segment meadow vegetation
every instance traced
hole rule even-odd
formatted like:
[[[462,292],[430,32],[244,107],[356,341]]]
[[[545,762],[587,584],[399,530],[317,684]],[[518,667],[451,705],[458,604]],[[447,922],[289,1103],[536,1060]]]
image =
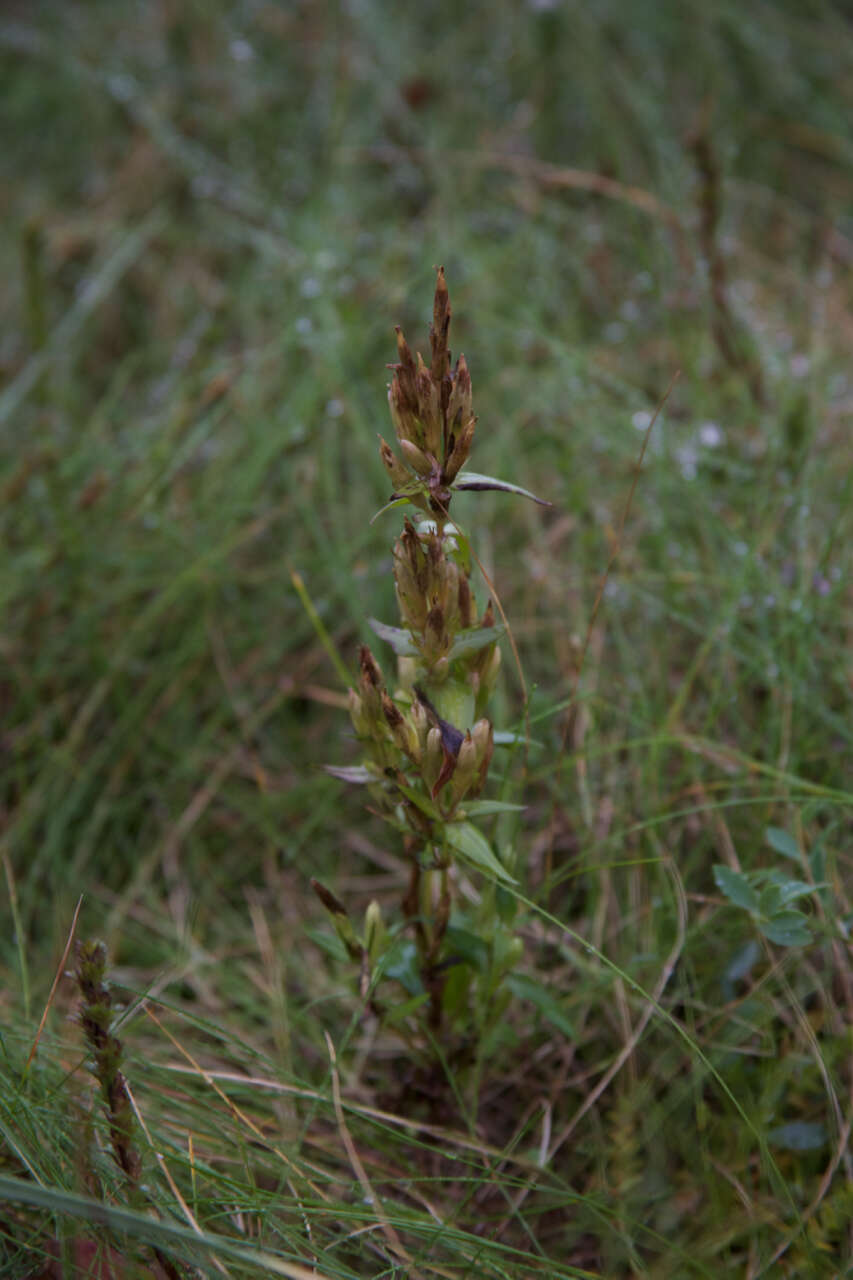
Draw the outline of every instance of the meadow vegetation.
[[[836,1277],[853,1268],[852,706],[853,390],[853,28],[846,6],[825,0],[493,3],[393,8],[379,3],[44,3],[0,14],[0,266],[0,436],[2,787],[0,931],[0,1272],[3,1276],[576,1277]],[[423,355],[439,262],[451,287],[453,361],[464,350],[478,419],[472,467],[548,498],[550,509],[501,492],[454,492],[452,517],[472,546],[471,590],[509,623],[488,715],[499,732],[477,822],[497,867],[460,856],[435,996],[427,947],[412,961],[418,912],[400,913],[414,851],[357,788],[326,771],[364,763],[347,713],[369,642],[394,693],[394,659],[368,621],[398,622],[392,550],[404,513],[385,510],[393,486],[379,456],[398,324]],[[359,964],[365,915],[388,932],[379,973]],[[355,955],[310,888],[314,877],[353,920]]]

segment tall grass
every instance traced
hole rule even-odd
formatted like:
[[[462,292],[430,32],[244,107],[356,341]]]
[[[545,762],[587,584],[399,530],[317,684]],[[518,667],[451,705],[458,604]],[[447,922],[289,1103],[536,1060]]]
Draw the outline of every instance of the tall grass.
[[[381,6],[43,6],[0,19],[3,102],[0,391],[4,925],[0,938],[0,1257],[9,1276],[69,1273],[92,1254],[150,1274],[155,1247],[178,1268],[242,1275],[842,1275],[851,1264],[850,665],[851,482],[849,336],[851,286],[850,27],[842,6],[613,4],[388,11]],[[355,762],[343,680],[292,583],[296,573],[341,665],[352,672],[368,618],[395,616],[387,526],[364,519],[388,498],[374,433],[385,430],[384,372],[394,321],[420,334],[436,262],[445,262],[488,454],[476,464],[554,500],[547,516],[498,494],[456,495],[453,512],[467,529],[507,611],[529,691],[524,815],[498,815],[490,839],[517,858],[523,945],[506,1016],[476,1043],[474,1064],[427,1072],[354,999],[345,955],[307,886],[315,874],[355,910],[398,902],[407,871],[393,838],[320,766]],[[148,1209],[129,1202],[87,1063],[73,981],[50,989],[80,893],[79,937],[103,937]],[[619,551],[590,631],[594,604],[617,538],[643,434],[675,368],[682,374],[652,433]],[[506,662],[494,722],[525,733],[521,687]],[[494,776],[500,797],[517,802],[522,759]],[[788,907],[805,915],[784,946],[771,922]],[[763,895],[795,883],[807,887],[786,905]]]

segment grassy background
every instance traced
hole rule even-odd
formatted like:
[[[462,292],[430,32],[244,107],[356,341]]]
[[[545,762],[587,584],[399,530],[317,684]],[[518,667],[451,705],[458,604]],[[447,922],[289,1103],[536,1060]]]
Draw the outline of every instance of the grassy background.
[[[236,1276],[314,1267],[320,1276],[838,1276],[851,1267],[851,682],[853,167],[853,30],[841,3],[569,3],[412,6],[402,15],[381,4],[8,4],[0,19],[2,276],[0,366],[3,927],[0,931],[0,1257],[9,1276],[43,1274],[48,1253],[80,1247],[102,1202],[127,1274],[155,1274],[149,1248]],[[290,581],[296,570],[348,666],[371,614],[394,620],[389,551],[398,517],[368,520],[388,495],[375,435],[389,432],[384,391],[396,322],[423,347],[436,262],[445,263],[454,308],[453,347],[469,359],[479,422],[473,465],[549,496],[550,513],[493,493],[456,499],[512,622],[530,694],[532,739],[526,779],[511,759],[502,774],[528,805],[520,825],[492,833],[523,867],[525,956],[510,1014],[477,1056],[476,1085],[430,1081],[394,1040],[361,1020],[349,976],[307,883],[318,872],[354,908],[397,901],[406,870],[392,839],[320,765],[354,760],[340,682]],[[149,1133],[139,1138],[158,1221],[125,1200],[93,1102],[70,980],[59,982],[35,1058],[26,1064],[81,893],[78,934],[107,940],[130,1084]],[[816,879],[809,946],[773,947],[714,884],[713,864]],[[592,630],[577,701],[568,706],[596,594],[622,519],[644,430],[676,369],[682,374],[653,432],[617,563]],[[521,724],[520,683],[506,661],[498,728]],[[342,1101],[336,1108],[326,1033],[337,1048]]]

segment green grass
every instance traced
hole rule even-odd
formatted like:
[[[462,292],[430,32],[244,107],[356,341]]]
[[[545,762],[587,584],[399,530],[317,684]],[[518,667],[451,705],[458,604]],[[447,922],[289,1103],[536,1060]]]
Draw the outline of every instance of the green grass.
[[[47,1253],[107,1239],[133,1275],[155,1275],[152,1249],[211,1275],[432,1276],[843,1276],[853,1267],[851,869],[853,469],[849,317],[853,287],[853,32],[843,6],[828,3],[421,6],[401,16],[371,1],[352,6],[41,4],[0,18],[0,269],[0,528],[3,907],[0,952],[0,1273],[38,1276]],[[291,581],[294,570],[349,670],[370,615],[395,621],[389,558],[399,513],[368,522],[388,496],[375,435],[390,432],[384,396],[395,322],[422,336],[437,262],[445,263],[454,309],[453,351],[466,351],[479,419],[475,465],[552,499],[551,513],[495,493],[455,498],[509,616],[529,689],[530,754],[495,757],[493,790],[528,807],[495,819],[490,836],[519,859],[525,951],[509,1013],[461,1070],[450,1046],[437,1046],[446,1071],[363,1018],[345,960],[308,882],[318,874],[360,915],[370,898],[397,903],[407,869],[393,838],[321,764],[355,762],[340,680]],[[128,1082],[143,1121],[144,1201],[131,1202],[112,1159],[68,978],[59,981],[33,1061],[27,1063],[81,893],[78,935],[107,941]],[[715,864],[822,884],[804,900],[811,942],[783,948],[719,890]],[[591,632],[576,699],[577,666],[648,422],[676,369],[681,375],[652,433],[620,549]],[[520,685],[507,651],[496,727],[524,728]],[[720,183],[702,177],[700,137],[707,140]]]

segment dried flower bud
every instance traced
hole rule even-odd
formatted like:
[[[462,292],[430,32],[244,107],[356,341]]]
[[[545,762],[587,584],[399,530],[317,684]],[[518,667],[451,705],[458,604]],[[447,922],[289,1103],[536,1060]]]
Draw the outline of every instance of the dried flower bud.
[[[417,401],[414,382],[416,367],[412,354],[400,326],[395,326],[399,363],[391,366],[395,371],[395,378],[399,383],[402,397],[406,405],[413,411],[416,407]]]
[[[463,573],[458,573],[457,604],[460,623],[464,630],[474,625],[474,604],[468,580]]]
[[[361,645],[359,651],[360,666],[362,674],[370,685],[376,689],[382,689],[384,684],[381,671],[368,645]]]
[[[494,750],[494,733],[492,724],[484,718],[477,721],[472,730],[471,734],[476,753],[477,775],[475,780],[469,789],[470,793],[475,796],[479,794],[485,784]]]
[[[426,709],[419,699],[415,697],[409,709],[409,718],[417,735],[421,750],[425,748],[427,736],[430,728],[429,718]]]
[[[474,669],[469,671],[468,679],[475,698],[475,713],[478,717],[485,714],[496,683],[502,660],[501,649],[495,644],[486,648],[476,655]]]
[[[469,420],[473,416],[472,403],[472,387],[471,380],[464,354],[460,354],[452,376],[452,387],[447,410],[447,421],[448,431],[456,429]]]
[[[436,288],[434,298],[433,321],[430,331],[430,339],[432,354],[431,376],[438,387],[449,370],[450,354],[448,348],[448,340],[451,317],[451,306],[443,267],[438,267],[437,272]]]
[[[432,458],[409,439],[401,438],[400,443],[401,451],[407,463],[421,476],[429,476],[437,465],[434,458]]]
[[[363,952],[363,948],[349,920],[345,909],[341,902],[328,889],[315,879],[310,882],[313,890],[331,917],[336,930],[348,953],[352,959],[361,960]]]
[[[443,430],[439,387],[433,379],[419,354],[415,383],[418,405],[418,416],[422,425],[425,449],[437,457],[441,449]]]
[[[459,471],[468,459],[474,435],[477,419],[472,417],[459,429],[458,434],[452,435],[453,444],[443,468],[442,478],[445,483],[450,484],[456,477]]]
[[[427,616],[424,631],[424,639],[427,650],[436,657],[447,644],[447,637],[445,629],[445,614],[442,605],[436,598]]]
[[[384,690],[384,683],[381,672],[368,646],[362,645],[359,652],[360,664],[359,693],[364,713],[368,723],[369,732],[373,733],[381,715],[381,695]]]
[[[385,440],[380,435],[380,456],[393,485],[395,491],[402,489],[410,480],[409,474],[404,464],[399,460]]]
[[[381,698],[383,715],[396,745],[416,764],[420,763],[421,757],[421,750],[417,732],[386,692],[382,692]]]
[[[437,727],[433,727],[428,730],[421,768],[422,780],[432,793],[440,774],[444,760],[441,730]]]
[[[390,413],[397,437],[399,441],[408,440],[420,442],[422,438],[422,433],[417,414],[417,399],[410,403],[403,389],[399,377],[395,375],[388,390],[388,400]]]
[[[354,689],[350,688],[347,695],[349,712],[357,738],[365,738],[371,736],[371,726],[361,699]]]
[[[462,799],[476,778],[478,770],[477,748],[469,731],[465,737],[459,749],[456,759],[456,766],[452,776],[451,791],[451,803],[455,805]]]

